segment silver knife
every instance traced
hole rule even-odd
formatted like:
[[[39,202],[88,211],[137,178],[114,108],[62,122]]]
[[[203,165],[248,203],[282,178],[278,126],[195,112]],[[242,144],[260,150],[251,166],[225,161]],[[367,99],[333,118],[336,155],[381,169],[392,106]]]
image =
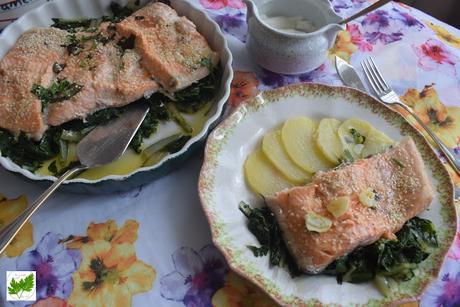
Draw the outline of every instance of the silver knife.
[[[344,60],[341,58],[337,56],[335,56],[335,63],[337,72],[340,77],[340,78],[344,84],[350,87],[356,88],[362,91],[367,93],[368,92],[364,84],[361,80],[354,67],[349,64]]]

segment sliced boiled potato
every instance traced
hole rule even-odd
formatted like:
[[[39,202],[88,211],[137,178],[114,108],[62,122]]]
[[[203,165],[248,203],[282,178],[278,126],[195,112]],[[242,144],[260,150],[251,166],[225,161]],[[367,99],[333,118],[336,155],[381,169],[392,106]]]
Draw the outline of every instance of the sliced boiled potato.
[[[316,136],[316,142],[318,147],[326,158],[331,162],[335,164],[339,163],[343,156],[343,145],[339,137],[338,132],[339,127],[342,123],[338,120],[333,118],[325,118],[320,121]]]
[[[384,151],[389,147],[394,144],[394,141],[382,132],[374,128],[368,133],[366,140],[365,145],[361,153],[362,157],[367,157]]]
[[[338,133],[344,148],[344,151],[347,150],[351,156],[355,159],[362,157],[362,152],[364,148],[368,135],[373,128],[368,122],[358,119],[348,119],[339,126]],[[344,157],[345,159],[347,155],[345,153]]]
[[[281,131],[277,130],[266,134],[263,139],[262,148],[263,152],[270,161],[287,179],[293,183],[298,184],[303,184],[307,182],[311,177],[311,175],[300,168],[291,160],[287,154],[281,139]]]
[[[264,196],[272,196],[277,192],[287,188],[292,187],[292,184],[282,176],[282,175],[270,162],[261,149],[257,149],[249,155],[245,162],[244,167],[246,181],[253,191]]]
[[[281,132],[282,141],[288,155],[294,162],[297,165],[304,170],[310,173],[314,173],[320,170],[325,170],[333,167],[333,164],[324,157],[318,147],[315,140],[315,135],[318,125],[318,123],[306,117],[298,117],[287,120],[283,126]]]

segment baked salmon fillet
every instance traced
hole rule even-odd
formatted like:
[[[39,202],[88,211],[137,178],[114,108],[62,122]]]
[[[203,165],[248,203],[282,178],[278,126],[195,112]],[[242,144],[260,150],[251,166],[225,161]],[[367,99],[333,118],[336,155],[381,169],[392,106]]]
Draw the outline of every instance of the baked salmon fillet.
[[[54,78],[54,74],[52,68],[54,62],[60,62],[65,55],[65,49],[61,45],[65,43],[67,32],[62,30],[52,28],[40,29],[31,30],[24,33],[18,40],[15,45],[0,62],[0,127],[10,130],[13,134],[18,134],[22,131],[28,134],[35,139],[40,139],[42,135],[47,128],[47,124],[42,115],[42,106],[41,102],[31,91],[34,84],[48,87]]]
[[[117,32],[124,37],[135,36],[135,49],[142,57],[142,64],[162,86],[168,92],[173,92],[182,89],[207,76],[210,72],[210,67],[218,63],[218,56],[216,52],[212,51],[205,39],[196,29],[195,25],[185,17],[178,16],[177,12],[168,5],[158,2],[152,2],[117,24]]]
[[[279,224],[288,249],[302,271],[315,274],[320,272],[336,259],[349,253],[359,246],[369,245],[381,238],[395,238],[394,233],[401,229],[405,222],[425,210],[434,198],[434,190],[427,176],[421,156],[412,138],[404,138],[398,145],[385,152],[330,171],[317,173],[310,184],[281,191],[267,201],[268,206],[274,214]],[[306,217],[312,215],[324,217],[330,221],[330,228],[320,232],[307,230]],[[336,218],[327,207],[340,197],[348,200],[347,210]],[[368,191],[372,191],[372,207],[362,197]]]
[[[77,55],[69,55],[62,70],[56,77],[61,78],[82,86],[81,91],[71,98],[61,102],[49,104],[47,115],[48,125],[57,126],[74,119],[83,118],[99,110],[111,107],[118,107],[126,105],[154,92],[159,89],[158,83],[153,80],[150,75],[140,64],[141,57],[135,52],[129,49],[122,51],[112,42],[104,44],[89,41],[81,52]]]

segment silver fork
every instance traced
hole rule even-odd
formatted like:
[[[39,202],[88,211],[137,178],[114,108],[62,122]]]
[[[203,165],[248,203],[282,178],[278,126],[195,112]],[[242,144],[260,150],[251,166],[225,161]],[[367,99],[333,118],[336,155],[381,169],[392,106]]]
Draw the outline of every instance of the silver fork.
[[[397,94],[389,87],[371,56],[361,62],[362,67],[367,78],[371,86],[375,93],[383,103],[389,106],[397,105],[401,107],[411,114],[416,120],[425,130],[439,147],[448,161],[459,176],[460,174],[460,161],[455,156],[455,152],[446,146],[437,136],[417,115],[413,110],[402,102]]]

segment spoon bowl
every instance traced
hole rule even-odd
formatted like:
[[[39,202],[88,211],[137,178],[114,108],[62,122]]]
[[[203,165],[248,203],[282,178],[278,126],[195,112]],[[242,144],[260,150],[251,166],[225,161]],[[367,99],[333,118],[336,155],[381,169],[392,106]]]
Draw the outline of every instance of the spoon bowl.
[[[149,110],[149,106],[143,103],[139,104],[135,104],[120,117],[103,126],[99,126],[93,130],[80,141],[77,146],[77,155],[81,164],[70,169],[62,175],[44,192],[19,216],[8,225],[0,230],[0,255],[4,251],[25,224],[40,207],[57,189],[65,180],[77,174],[86,169],[106,164],[114,161],[118,159],[123,155],[146,116]]]

